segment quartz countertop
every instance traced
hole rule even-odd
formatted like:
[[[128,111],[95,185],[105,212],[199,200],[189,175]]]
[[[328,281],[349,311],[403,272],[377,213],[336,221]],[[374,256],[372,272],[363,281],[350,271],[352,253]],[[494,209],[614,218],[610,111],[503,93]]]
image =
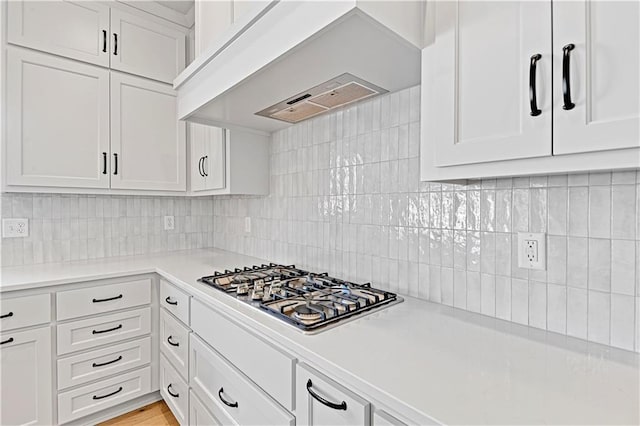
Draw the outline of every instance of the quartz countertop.
[[[384,402],[385,408],[421,423],[432,421],[450,424],[640,424],[640,355],[412,298],[404,296],[404,302],[363,316],[315,335],[306,335],[289,325],[197,281],[199,277],[221,270],[264,262],[263,260],[215,249],[202,249],[158,254],[6,268],[0,269],[0,290],[5,298],[8,292],[83,281],[146,273],[156,273],[193,294],[204,302],[232,316],[239,322],[320,369],[337,381],[370,398]]]

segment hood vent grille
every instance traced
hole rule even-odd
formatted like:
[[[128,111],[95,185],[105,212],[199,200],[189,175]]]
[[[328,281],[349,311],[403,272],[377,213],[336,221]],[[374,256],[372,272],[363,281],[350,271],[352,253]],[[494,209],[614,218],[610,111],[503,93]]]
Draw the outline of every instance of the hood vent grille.
[[[350,74],[346,73],[308,90],[295,95],[285,100],[256,113],[256,115],[292,123],[296,123],[339,107],[387,92],[386,90]]]

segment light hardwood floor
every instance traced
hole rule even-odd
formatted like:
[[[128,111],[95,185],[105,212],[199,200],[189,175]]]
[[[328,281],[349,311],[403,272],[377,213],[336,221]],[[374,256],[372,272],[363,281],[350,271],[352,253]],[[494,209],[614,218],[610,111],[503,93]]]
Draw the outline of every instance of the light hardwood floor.
[[[152,404],[148,405],[115,418],[99,424],[99,426],[109,426],[140,425],[154,426],[158,425],[175,426],[179,426],[179,424],[164,401],[159,401]]]

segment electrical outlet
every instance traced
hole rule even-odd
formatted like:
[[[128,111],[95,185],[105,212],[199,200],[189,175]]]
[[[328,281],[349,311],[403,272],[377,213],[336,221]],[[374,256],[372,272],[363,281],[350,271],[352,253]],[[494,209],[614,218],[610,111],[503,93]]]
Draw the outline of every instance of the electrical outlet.
[[[540,270],[546,270],[546,234],[542,233],[524,233],[520,232],[518,235],[518,266],[522,268]]]
[[[11,219],[2,219],[2,236],[6,238],[21,238],[28,237],[29,233],[28,219],[21,219],[13,218]]]
[[[249,217],[245,217],[245,223],[244,227],[245,229],[245,233],[251,233],[251,218]]]
[[[164,230],[174,230],[175,226],[175,223],[174,216],[164,216]]]

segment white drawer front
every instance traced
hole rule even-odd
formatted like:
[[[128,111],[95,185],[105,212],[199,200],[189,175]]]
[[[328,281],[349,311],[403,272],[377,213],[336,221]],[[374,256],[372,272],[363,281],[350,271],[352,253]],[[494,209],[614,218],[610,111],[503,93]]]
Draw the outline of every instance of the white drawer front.
[[[190,350],[190,383],[196,395],[200,396],[205,403],[211,410],[214,416],[218,418],[231,417],[236,424],[245,425],[292,425],[296,423],[293,416],[283,409],[264,392],[201,340],[192,332]],[[266,369],[271,367],[266,361],[261,367]]]
[[[106,344],[118,342],[122,340],[147,334],[151,331],[150,321],[151,316],[149,307],[129,311],[61,324],[57,325],[57,350],[59,355]]]
[[[57,319],[62,320],[118,310],[143,305],[149,304],[151,300],[151,278],[137,280],[131,280],[119,283],[65,291],[57,293]]]
[[[146,394],[151,391],[151,367],[146,367],[116,377],[66,392],[58,394],[58,423],[64,423],[85,416]]]
[[[190,296],[186,293],[178,289],[164,280],[161,280],[160,297],[160,305],[168,310],[185,324],[190,326]]]
[[[151,360],[151,337],[145,338],[125,343],[115,345],[85,353],[57,360],[58,390],[85,383],[148,364]]]
[[[189,388],[185,381],[180,376],[177,372],[164,356],[160,356],[160,387],[161,393],[174,415],[181,425],[190,425],[188,416],[189,414]]]
[[[303,363],[297,365],[296,383],[297,425],[312,425],[316,424],[340,426],[370,425],[370,406],[369,402]],[[320,400],[335,404],[344,404],[344,408],[338,409],[328,406]]]
[[[293,410],[293,392],[294,372],[296,359],[284,353],[227,319],[217,312],[198,301],[194,299],[192,309],[192,330],[223,356],[230,361],[253,381],[289,410]]]
[[[51,323],[51,302],[50,293],[37,295],[12,298],[5,298],[4,295],[0,298],[0,330],[4,331],[41,324]]]
[[[188,380],[189,337],[190,330],[184,326],[170,314],[161,308],[160,323],[160,347],[161,351],[172,363],[184,380]]]
[[[214,416],[194,392],[190,390],[189,405],[189,424],[192,426],[221,426],[234,424],[234,422],[231,418],[223,417],[218,418]]]

